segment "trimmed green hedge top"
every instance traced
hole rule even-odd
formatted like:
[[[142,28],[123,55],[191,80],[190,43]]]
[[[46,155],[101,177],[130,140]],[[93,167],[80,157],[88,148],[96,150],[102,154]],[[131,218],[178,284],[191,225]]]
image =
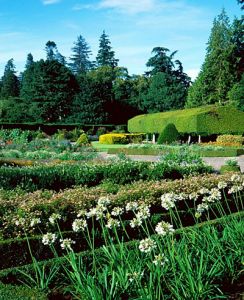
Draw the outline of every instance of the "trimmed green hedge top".
[[[140,115],[133,118],[128,121],[128,128],[129,132],[159,133],[161,133],[168,124],[172,123],[176,126],[177,130],[181,133],[206,135],[217,134],[244,134],[244,112],[239,111],[233,107],[227,106],[215,106],[205,106],[196,108],[172,111],[152,114]]]

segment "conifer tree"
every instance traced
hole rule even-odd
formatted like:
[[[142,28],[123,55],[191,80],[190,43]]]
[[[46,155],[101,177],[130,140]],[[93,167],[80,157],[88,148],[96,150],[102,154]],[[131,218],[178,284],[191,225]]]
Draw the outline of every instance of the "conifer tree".
[[[19,82],[18,77],[14,74],[16,73],[14,64],[13,59],[10,59],[7,63],[5,67],[4,74],[1,81],[1,98],[5,98],[16,97],[19,95]]]
[[[69,65],[71,69],[74,74],[80,74],[85,73],[91,69],[93,64],[92,63],[89,58],[90,58],[91,52],[90,48],[84,38],[80,35],[79,35],[76,42],[74,42],[74,46],[71,50],[74,52],[70,58],[71,62],[72,61]]]
[[[115,59],[115,52],[112,50],[111,43],[107,34],[106,34],[104,30],[99,40],[99,42],[100,40],[98,53],[96,59],[97,64],[99,67],[104,66],[109,66],[113,68],[117,66],[118,64],[118,59]]]

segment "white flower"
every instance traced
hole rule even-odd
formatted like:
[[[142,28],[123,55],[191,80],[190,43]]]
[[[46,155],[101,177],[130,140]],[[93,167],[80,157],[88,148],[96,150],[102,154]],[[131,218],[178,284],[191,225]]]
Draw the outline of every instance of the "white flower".
[[[161,222],[157,224],[155,230],[157,233],[158,234],[164,236],[167,234],[174,234],[172,233],[176,230],[173,229],[173,225],[172,225],[169,223],[162,221]]]
[[[203,189],[199,190],[199,193],[203,195],[204,194],[208,194],[211,192],[206,188],[201,188]]]
[[[239,192],[237,191],[242,191],[244,187],[240,185],[241,186],[235,185],[233,186],[229,189],[228,194],[231,194]]]
[[[231,178],[231,181],[236,182],[241,182],[242,180],[241,176],[240,176],[237,174],[233,174]]]
[[[188,195],[184,193],[179,193],[181,194],[175,195],[175,198],[180,201],[181,200],[187,199],[188,197]]]
[[[110,199],[109,201],[108,197],[100,197],[98,200],[98,205],[101,206],[108,206],[110,203]]]
[[[40,218],[34,218],[31,220],[30,227],[34,227],[36,225],[41,223],[41,222]]]
[[[119,216],[123,214],[124,210],[122,207],[117,207],[113,208],[113,210],[111,211],[111,215],[115,216]]]
[[[105,212],[107,208],[106,207],[101,205],[97,205],[96,207],[90,209],[89,212],[86,213],[87,218],[94,217],[96,217],[96,220],[98,220],[104,217],[104,210]]]
[[[195,192],[194,192],[190,194],[189,197],[190,200],[197,200],[199,196],[199,194]]]
[[[77,216],[78,218],[81,217],[85,216],[87,212],[85,209],[81,209],[80,211],[79,209]]]
[[[136,218],[141,219],[148,219],[146,218],[150,217],[150,206],[142,205],[138,207],[138,212],[136,214]]]
[[[43,235],[42,239],[42,243],[45,245],[50,245],[55,242],[55,241],[57,238],[57,236],[55,234],[51,233],[47,233]]]
[[[110,218],[105,226],[110,229],[112,228],[119,227],[120,227],[120,222],[118,220],[111,218]]]
[[[141,278],[144,274],[144,270],[143,272],[139,272],[127,273],[127,277],[129,277],[129,281],[132,282],[135,280],[137,280]]]
[[[67,249],[65,250],[69,249],[67,250],[72,250],[72,244],[75,244],[75,241],[73,241],[69,238],[65,239],[60,239],[60,243],[62,244],[60,244],[62,249]]]
[[[220,181],[218,184],[218,188],[221,189],[225,189],[223,188],[227,187],[227,183],[223,181]]]
[[[16,226],[24,226],[25,222],[25,218],[20,218],[16,220],[15,223]]]
[[[75,219],[73,223],[72,224],[72,228],[74,232],[77,232],[81,230],[84,231],[84,230],[87,226],[87,224],[86,220],[82,219]]]
[[[201,214],[202,213],[206,210],[208,210],[209,207],[208,204],[204,203],[200,204],[197,206],[197,212]]]
[[[220,189],[214,188],[212,189],[211,189],[210,193],[210,197],[213,201],[218,200],[222,199],[221,198],[221,192],[218,190]]]
[[[138,227],[142,225],[142,219],[138,218],[133,218],[130,222],[131,229],[132,228]]]
[[[132,210],[133,211],[137,210],[138,208],[138,203],[136,202],[130,202],[126,204],[126,210],[127,212]]]
[[[60,220],[61,219],[61,215],[56,213],[53,213],[49,218],[49,220],[51,224],[55,224],[56,219],[57,220]]]
[[[158,254],[160,255],[155,255],[153,262],[153,264],[157,265],[155,266],[160,265],[162,266],[169,261],[165,256],[164,254]]]
[[[155,247],[156,249],[156,243],[153,239],[149,238],[148,238],[141,240],[139,246],[139,250],[142,252],[147,253],[151,252]]]
[[[174,208],[175,206],[175,202],[177,199],[175,198],[177,198],[175,194],[173,193],[167,193],[161,196],[161,202],[162,200],[161,204],[164,209],[169,210],[170,208]]]

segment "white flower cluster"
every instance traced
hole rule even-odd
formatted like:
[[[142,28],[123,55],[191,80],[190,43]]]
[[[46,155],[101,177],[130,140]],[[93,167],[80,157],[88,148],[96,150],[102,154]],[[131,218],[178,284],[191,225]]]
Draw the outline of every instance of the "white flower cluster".
[[[98,206],[108,206],[110,203],[110,201],[108,197],[100,197],[98,200]]]
[[[244,187],[243,185],[234,185],[229,189],[228,194],[232,194],[242,191]]]
[[[72,228],[74,232],[84,231],[87,226],[87,221],[84,219],[75,219],[73,223],[72,224]]]
[[[128,202],[126,205],[126,209],[127,213],[129,211],[136,211],[138,208],[138,203],[136,202]]]
[[[26,221],[25,218],[20,218],[16,220],[15,223],[16,226],[24,226]]]
[[[160,255],[155,255],[154,257],[153,264],[157,265],[156,266],[160,265],[163,266],[169,261],[168,258],[166,258],[164,254],[158,254]]]
[[[40,218],[33,218],[30,223],[30,227],[34,227],[36,225],[41,223],[41,222]]]
[[[117,207],[113,208],[113,210],[111,211],[111,215],[115,216],[119,216],[123,214],[124,210],[122,207]]]
[[[62,249],[71,250],[72,250],[72,244],[75,244],[75,241],[74,241],[69,238],[65,239],[60,239],[60,243],[61,243],[60,245]]]
[[[97,206],[90,209],[86,214],[87,218],[96,217],[96,220],[99,220],[105,217],[104,212],[108,209],[105,206],[101,205],[97,205]]]
[[[42,243],[45,245],[50,245],[54,243],[57,238],[56,234],[52,233],[47,233],[43,235],[42,239]]]
[[[85,216],[87,212],[85,209],[81,209],[80,211],[79,209],[77,216],[78,218],[81,217]]]
[[[220,181],[218,184],[218,188],[221,189],[223,189],[227,187],[227,183],[223,181]]]
[[[152,251],[152,250],[156,248],[156,243],[153,239],[149,238],[148,238],[141,240],[139,245],[139,249],[141,252],[148,253]]]
[[[170,208],[174,208],[175,207],[175,203],[177,199],[175,194],[173,193],[167,193],[161,196],[161,204],[164,209],[169,210]]]
[[[61,215],[57,213],[53,213],[49,218],[49,222],[52,224],[55,224],[56,221],[61,219]]]
[[[144,272],[134,272],[132,273],[127,273],[128,280],[131,282],[135,281],[133,280],[137,280],[141,279],[141,278],[144,274]]]
[[[173,229],[173,225],[170,224],[170,223],[163,221],[162,221],[156,225],[155,230],[157,233],[158,234],[164,236],[168,234],[174,234],[172,233],[176,230]]]
[[[132,228],[138,227],[142,225],[142,219],[138,218],[133,218],[130,222],[131,229]]]
[[[105,226],[110,229],[118,227],[120,227],[120,222],[116,219],[112,218],[109,218],[107,224]]]
[[[210,190],[209,193],[210,193],[209,196],[207,196],[203,197],[203,202],[209,203],[213,202],[212,203],[216,201],[221,200],[221,193],[219,189],[218,188],[214,188]]]
[[[209,207],[207,203],[202,203],[197,206],[197,210],[195,214],[196,219],[197,218],[201,217],[201,216],[204,211],[209,209]]]

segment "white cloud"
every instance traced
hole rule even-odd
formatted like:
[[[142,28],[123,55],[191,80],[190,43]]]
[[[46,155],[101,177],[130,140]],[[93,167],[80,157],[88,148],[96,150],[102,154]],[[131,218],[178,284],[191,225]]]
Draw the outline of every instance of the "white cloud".
[[[189,69],[185,71],[188,76],[190,76],[192,81],[195,80],[199,73],[200,69],[194,68],[193,69]]]
[[[85,9],[96,9],[97,7],[96,5],[88,4],[77,4],[73,6],[72,9],[72,10],[77,11]]]
[[[150,11],[154,9],[156,4],[155,1],[155,0],[124,0],[102,0],[99,5],[100,8],[107,8],[116,9],[124,13],[134,14],[144,12]]]
[[[42,1],[44,5],[49,5],[57,3],[61,1],[62,0],[44,0]]]

